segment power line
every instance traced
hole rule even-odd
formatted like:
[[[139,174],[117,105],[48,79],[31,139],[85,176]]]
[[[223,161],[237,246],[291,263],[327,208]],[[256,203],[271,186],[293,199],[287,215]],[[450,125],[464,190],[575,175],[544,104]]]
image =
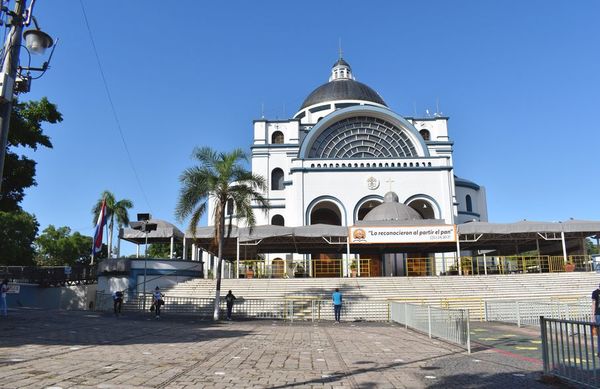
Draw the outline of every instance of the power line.
[[[142,193],[147,206],[152,214],[152,208],[144,190],[137,172],[135,165],[124,136],[123,132],[108,85],[101,63],[100,58],[95,43],[82,0],[80,0],[80,3],[84,20],[87,28],[90,40],[95,56],[99,70],[106,93],[111,109],[119,134],[128,158],[129,163],[134,175],[139,188]]]

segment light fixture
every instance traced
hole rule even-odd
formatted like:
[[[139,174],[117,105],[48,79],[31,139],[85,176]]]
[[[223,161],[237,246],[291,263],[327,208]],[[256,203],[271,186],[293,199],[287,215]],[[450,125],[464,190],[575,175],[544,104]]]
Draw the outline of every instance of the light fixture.
[[[53,39],[49,35],[42,31],[38,29],[32,29],[24,32],[24,36],[26,43],[26,47],[31,53],[40,55],[44,54],[45,50],[53,46]]]

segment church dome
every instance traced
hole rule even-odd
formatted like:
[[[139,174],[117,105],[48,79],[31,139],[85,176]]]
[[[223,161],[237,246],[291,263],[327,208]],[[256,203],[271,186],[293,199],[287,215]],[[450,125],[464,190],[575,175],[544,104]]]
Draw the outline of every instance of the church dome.
[[[400,221],[421,220],[422,218],[418,212],[412,208],[404,204],[399,203],[397,194],[393,192],[388,192],[384,197],[384,202],[371,210],[363,219],[363,221]]]
[[[379,94],[374,90],[368,86],[355,80],[350,66],[343,58],[339,58],[333,66],[329,82],[318,87],[309,94],[302,104],[300,110],[310,106],[324,102],[340,100],[355,100],[368,101],[387,106]]]
[[[313,91],[309,95],[304,101],[300,109],[301,110],[307,107],[323,102],[339,100],[357,100],[368,101],[387,106],[386,104],[376,91],[364,84],[351,79],[337,79],[329,82],[320,86]]]

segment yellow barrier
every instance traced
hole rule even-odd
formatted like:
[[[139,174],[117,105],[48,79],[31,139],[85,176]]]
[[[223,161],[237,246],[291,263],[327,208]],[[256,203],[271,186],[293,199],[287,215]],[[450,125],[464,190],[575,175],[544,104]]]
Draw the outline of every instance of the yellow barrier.
[[[312,259],[313,269],[313,277],[344,277],[343,270],[343,266],[345,259]],[[350,260],[350,264],[352,276],[369,277],[371,276],[371,259],[354,259]],[[356,266],[357,262],[360,267],[360,272],[359,276],[357,271],[356,273],[353,268]]]
[[[462,275],[504,274],[527,273],[547,273],[571,271],[592,271],[591,255],[572,255],[567,257],[567,263],[565,263],[563,256],[555,256],[541,255],[539,256],[494,256],[486,257],[485,262],[481,256],[471,257],[464,256],[460,259]]]

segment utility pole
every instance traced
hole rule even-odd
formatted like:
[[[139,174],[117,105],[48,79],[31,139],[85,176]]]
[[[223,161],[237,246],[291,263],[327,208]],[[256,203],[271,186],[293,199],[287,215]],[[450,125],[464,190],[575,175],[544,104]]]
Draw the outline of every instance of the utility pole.
[[[14,87],[16,79],[22,38],[23,26],[23,16],[25,8],[25,0],[16,0],[13,13],[10,20],[11,28],[6,40],[4,47],[4,60],[0,77],[2,81],[0,100],[0,190],[2,183],[4,164],[12,105],[14,93]]]

